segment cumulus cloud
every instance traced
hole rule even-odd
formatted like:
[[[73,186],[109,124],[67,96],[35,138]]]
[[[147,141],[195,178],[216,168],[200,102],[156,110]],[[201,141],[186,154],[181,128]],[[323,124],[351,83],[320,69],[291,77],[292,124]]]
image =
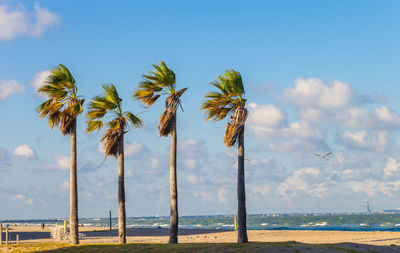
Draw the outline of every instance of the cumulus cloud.
[[[195,169],[197,166],[197,161],[194,159],[185,159],[184,162],[184,166],[187,168],[191,169]]]
[[[150,167],[154,169],[157,168],[159,168],[160,164],[160,160],[158,158],[154,157],[150,157]]]
[[[314,168],[308,167],[310,168],[303,168],[294,172],[291,176],[287,177],[287,179],[279,185],[276,191],[280,196],[291,198],[296,196],[302,193],[308,194],[310,196],[322,198],[327,192],[328,190],[326,183],[316,183],[316,182],[320,175],[320,172],[318,168]]]
[[[29,205],[33,205],[33,200],[32,198],[28,198],[21,194],[17,194],[13,196],[12,195],[11,200],[23,202],[25,204]]]
[[[186,168],[190,169],[194,169],[199,166],[200,162],[206,158],[208,154],[204,140],[192,138],[187,138],[178,143],[178,150],[179,154],[183,159],[183,164]]]
[[[13,153],[15,156],[26,159],[31,159],[36,157],[36,152],[31,147],[26,144],[23,144],[18,146],[14,149]]]
[[[39,167],[43,170],[57,170],[66,171],[70,169],[70,156],[61,155],[57,155],[54,159],[56,160],[52,163],[49,163],[43,164]]]
[[[223,188],[220,188],[217,192],[217,198],[219,202],[223,204],[227,204],[231,199],[230,193],[227,189]]]
[[[0,40],[11,40],[19,36],[26,35],[36,37],[40,36],[44,33],[46,29],[59,23],[59,16],[51,12],[46,8],[42,8],[37,4],[35,4],[33,12],[28,12],[24,6],[20,4],[15,8],[10,7],[5,4],[0,4]]]
[[[381,131],[370,133],[368,135],[367,131],[363,130],[364,131],[352,132],[348,130],[344,131],[342,135],[342,139],[345,145],[349,146],[351,148],[356,149],[377,150],[381,150],[381,151],[386,149],[388,144],[387,134],[385,131]]]
[[[143,154],[148,152],[149,151],[147,147],[143,144],[135,142],[125,143],[124,151],[125,157],[130,158],[137,159],[141,157],[142,157]]]
[[[249,106],[250,112],[250,116],[248,120],[248,123],[252,125],[258,125],[271,128],[277,127],[284,123],[286,120],[286,116],[284,112],[280,109],[274,105],[270,104],[262,105],[258,105],[255,103],[250,103]]]
[[[346,83],[339,81],[333,81],[331,85],[326,84],[321,80],[317,78],[313,78],[305,79],[299,78],[294,81],[295,87],[290,87],[285,90],[283,95],[289,102],[299,106],[306,107],[318,107],[327,109],[331,109],[340,108],[346,106],[350,101],[352,97],[353,93],[353,89]]]
[[[384,169],[384,174],[388,176],[390,176],[397,172],[400,166],[400,162],[397,162],[394,158],[390,157],[389,157],[387,161],[386,165]]]
[[[13,95],[20,94],[24,93],[26,87],[20,84],[15,80],[9,80],[1,79],[0,77],[0,100],[3,100]],[[1,32],[1,27],[0,30]]]
[[[41,97],[46,98],[46,97],[47,96],[42,93],[37,92],[38,88],[39,88],[44,85],[44,83],[47,79],[51,72],[50,70],[46,70],[46,71],[39,72],[35,74],[34,78],[31,83],[31,84],[35,90],[36,94]]]
[[[204,179],[202,178],[198,178],[196,175],[190,174],[186,176],[186,181],[193,184],[204,183]]]
[[[368,197],[372,197],[376,196],[380,194],[392,197],[394,196],[394,192],[400,190],[400,180],[396,181],[389,182],[385,182],[373,179],[365,179],[367,180],[359,181],[349,181],[345,183],[346,186],[354,192],[366,194]]]
[[[318,128],[312,126],[309,122],[305,121],[287,122],[285,114],[282,110],[273,105],[258,105],[255,103],[250,103],[249,107],[250,111],[250,117],[247,124],[250,131],[254,133],[256,137],[261,138],[269,138],[273,137],[275,138],[279,137],[286,138],[300,138],[323,139],[325,134]]]

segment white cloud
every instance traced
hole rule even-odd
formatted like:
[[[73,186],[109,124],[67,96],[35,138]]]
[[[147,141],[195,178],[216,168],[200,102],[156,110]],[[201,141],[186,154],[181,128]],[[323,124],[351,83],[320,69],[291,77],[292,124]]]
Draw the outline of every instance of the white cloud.
[[[392,110],[385,106],[381,106],[381,107],[376,108],[374,113],[378,120],[380,120],[382,124],[384,124],[387,126],[400,127],[400,117],[398,113]]]
[[[31,84],[34,88],[37,95],[41,97],[46,98],[47,96],[42,93],[37,92],[38,88],[39,88],[44,85],[44,83],[47,79],[51,72],[50,70],[45,70],[47,71],[44,71],[36,73],[34,78],[31,83]]]
[[[42,8],[37,4],[35,4],[34,8],[35,12],[36,22],[32,25],[31,29],[31,34],[34,36],[41,36],[47,28],[55,25],[59,23],[59,19],[57,15],[53,13],[49,12],[47,8]]]
[[[210,202],[214,200],[215,194],[210,192],[199,191],[195,191],[191,193],[193,194],[193,196],[197,198],[201,198],[202,202]]]
[[[97,145],[97,150],[100,154],[104,155],[105,153],[105,151],[103,143],[100,143],[100,141]]]
[[[255,103],[250,103],[249,106],[250,116],[248,120],[248,123],[254,125],[260,125],[266,127],[276,127],[280,125],[286,121],[286,116],[284,112],[280,109],[274,105],[269,104],[263,105],[258,105]]]
[[[11,40],[19,36],[24,35],[35,36],[33,37],[41,36],[47,28],[55,25],[59,23],[59,19],[57,15],[53,13],[49,12],[47,8],[42,8],[37,4],[35,4],[34,9],[32,13],[26,11],[25,7],[21,3],[15,8],[11,8],[5,4],[0,4],[0,40]]]
[[[30,159],[36,157],[36,152],[30,147],[26,144],[25,144],[17,146],[14,150],[13,153],[13,154],[18,157],[20,157],[26,159]]]
[[[57,155],[55,158],[55,162],[53,163],[42,164],[40,167],[42,170],[57,170],[66,171],[70,169],[70,156],[61,155]]]
[[[289,102],[299,106],[306,107],[318,107],[327,109],[331,109],[340,108],[346,106],[350,101],[353,94],[352,88],[346,83],[339,81],[335,81],[330,85],[324,84],[323,81],[317,78],[313,78],[305,79],[299,78],[294,81],[295,87],[291,87],[287,88],[284,92],[284,96]]]
[[[150,167],[154,169],[159,167],[160,165],[160,160],[158,158],[154,157],[150,157]]]
[[[286,180],[279,185],[276,191],[279,195],[287,198],[291,198],[295,197],[301,193],[305,193],[311,196],[322,198],[328,191],[328,187],[326,186],[326,182],[320,183],[316,183],[316,182],[320,175],[319,169],[315,168],[304,168],[294,172],[293,175],[289,176]]]
[[[129,158],[133,158],[136,159],[141,157],[144,153],[148,151],[147,147],[144,145],[140,143],[135,142],[125,143],[124,151],[125,157]]]
[[[259,185],[248,185],[247,187],[249,190],[249,195],[250,197],[254,197],[255,194],[260,194],[260,195],[265,197],[269,195],[271,191],[271,187],[270,187],[266,185],[263,186]]]
[[[16,94],[20,94],[24,93],[25,90],[25,86],[21,85],[15,80],[10,80],[0,79],[0,100],[3,100],[11,96]],[[0,29],[1,31],[1,27]]]
[[[71,160],[70,156],[60,155],[58,156],[56,156],[56,164],[58,169],[63,170],[69,170],[70,168],[70,164]]]
[[[185,167],[191,169],[195,169],[197,165],[197,161],[194,159],[185,159],[184,163]]]
[[[228,190],[224,188],[220,188],[217,193],[217,198],[219,202],[225,204],[229,203],[229,202],[231,198],[230,194]]]
[[[400,166],[400,162],[398,162],[394,159],[395,158],[389,157],[387,161],[386,165],[384,169],[384,174],[388,176],[392,175],[398,170]]]
[[[196,158],[206,153],[206,149],[204,140],[192,138],[188,138],[183,140],[178,143],[178,147],[179,153],[182,157],[187,158]]]
[[[342,137],[343,143],[352,148],[360,149],[381,150],[381,151],[386,149],[388,144],[387,133],[384,131],[373,132],[369,134],[364,130],[365,131],[352,132],[347,130],[343,132]]]
[[[24,203],[25,204],[29,205],[33,205],[33,199],[31,198],[27,198],[23,195],[21,194],[17,194],[13,196],[12,195],[11,200],[18,201],[20,201]]]
[[[204,183],[204,179],[199,179],[196,175],[191,174],[187,175],[186,180],[186,181],[193,184]]]
[[[372,179],[365,179],[367,180],[359,181],[350,181],[345,183],[346,186],[350,189],[355,192],[363,193],[370,197],[372,197],[376,196],[380,194],[393,197],[394,196],[393,192],[400,190],[400,181],[384,182]]]

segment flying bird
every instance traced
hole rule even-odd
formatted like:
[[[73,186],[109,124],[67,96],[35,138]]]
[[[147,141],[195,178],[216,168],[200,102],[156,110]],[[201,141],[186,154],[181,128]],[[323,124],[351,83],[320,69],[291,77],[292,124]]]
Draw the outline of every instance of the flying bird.
[[[5,163],[10,167],[12,167],[12,164],[7,162]]]
[[[324,158],[330,155],[331,154],[333,153],[331,152],[329,152],[325,154],[321,154],[315,153],[314,155],[318,156],[322,158]]]
[[[251,162],[250,161],[252,160],[246,159],[243,160]],[[237,160],[232,163],[233,164],[234,164],[238,161]]]

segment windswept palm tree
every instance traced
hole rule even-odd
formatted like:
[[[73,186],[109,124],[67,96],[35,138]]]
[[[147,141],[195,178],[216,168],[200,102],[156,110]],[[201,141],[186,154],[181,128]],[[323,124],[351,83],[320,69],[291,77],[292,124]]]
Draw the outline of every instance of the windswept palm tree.
[[[218,90],[213,92],[208,92],[205,96],[206,100],[202,105],[201,109],[203,109],[207,115],[206,121],[210,119],[217,121],[224,119],[229,114],[229,121],[227,124],[224,140],[225,146],[230,147],[238,143],[238,173],[237,186],[238,208],[238,242],[241,243],[248,242],[246,224],[245,184],[244,163],[244,128],[248,113],[245,107],[246,102],[245,95],[245,91],[240,73],[233,70],[227,70],[224,76],[218,76],[217,80],[210,83]]]
[[[129,121],[135,128],[139,128],[142,124],[142,120],[130,112],[126,111],[122,111],[121,107],[122,99],[120,98],[114,85],[112,84],[102,86],[105,92],[103,95],[94,97],[89,104],[89,110],[87,114],[88,119],[87,132],[91,132],[96,129],[100,130],[104,125],[103,121],[108,120],[107,124],[108,128],[100,141],[104,143],[105,156],[113,156],[118,159],[118,213],[119,235],[119,243],[126,244],[126,219],[125,202],[124,169],[124,134],[126,133]]]
[[[169,243],[174,244],[178,243],[178,204],[176,167],[177,133],[176,126],[177,110],[178,106],[181,106],[181,102],[180,98],[187,89],[186,87],[177,91],[175,83],[175,74],[162,60],[159,65],[153,64],[154,70],[143,76],[144,80],[139,85],[134,94],[134,98],[142,103],[147,108],[151,106],[161,95],[169,95],[166,99],[165,109],[160,118],[158,129],[159,135],[165,137],[171,134],[170,181],[170,203],[171,207],[170,214],[170,236]]]
[[[76,133],[77,117],[83,110],[82,106],[84,102],[83,98],[77,95],[77,87],[75,83],[75,80],[68,69],[59,63],[59,66],[51,71],[51,73],[45,82],[38,90],[38,92],[45,94],[48,100],[41,104],[37,109],[41,118],[48,116],[48,123],[50,128],[59,127],[61,131],[62,135],[71,135],[71,152],[70,175],[70,235],[71,243],[75,244],[79,244],[78,231],[78,205],[77,182],[77,165],[76,142]]]

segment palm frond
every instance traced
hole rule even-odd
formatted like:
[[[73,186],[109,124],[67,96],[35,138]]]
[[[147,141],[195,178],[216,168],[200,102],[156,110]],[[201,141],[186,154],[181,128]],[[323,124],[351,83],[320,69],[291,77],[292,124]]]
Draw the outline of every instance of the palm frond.
[[[224,119],[228,114],[233,115],[227,124],[224,139],[225,145],[229,147],[234,145],[236,143],[239,133],[243,128],[248,115],[247,109],[245,108],[246,100],[244,98],[245,92],[243,82],[239,72],[232,70],[227,70],[224,76],[218,76],[216,81],[210,83],[218,90],[204,94],[206,99],[202,104],[201,109],[206,113],[206,121],[212,119],[216,121]]]
[[[127,112],[126,115],[126,117],[132,125],[136,128],[138,128],[142,126],[143,125],[143,121],[135,115],[130,112]]]
[[[142,121],[135,115],[129,112],[122,112],[121,107],[122,100],[119,96],[114,84],[109,85],[102,85],[104,92],[101,96],[95,96],[89,104],[89,109],[87,113],[88,119],[86,132],[90,132],[96,129],[100,129],[104,126],[103,119],[106,115],[113,115],[113,117],[110,121],[106,122],[108,128],[100,141],[104,143],[105,156],[113,156],[117,157],[119,153],[119,145],[122,139],[122,136],[126,133],[127,121],[131,122],[134,127],[139,127],[142,125]]]
[[[94,131],[95,129],[99,129],[103,127],[103,122],[100,120],[91,120],[93,121],[88,121],[87,129],[86,130],[88,133]]]
[[[59,66],[51,71],[51,73],[41,87],[38,88],[38,92],[43,93],[48,97],[48,100],[38,106],[37,110],[41,118],[48,117],[48,123],[51,129],[59,126],[63,135],[71,134],[73,125],[78,115],[82,113],[84,100],[77,96],[77,88],[75,84],[75,80],[69,70],[63,65],[59,63]]]
[[[168,68],[165,62],[161,61],[159,65],[153,64],[154,70],[150,71],[148,74],[143,76],[144,80],[140,83],[135,91],[133,96],[135,100],[139,100],[145,107],[149,107],[164,93],[175,94],[175,74],[172,70]]]

